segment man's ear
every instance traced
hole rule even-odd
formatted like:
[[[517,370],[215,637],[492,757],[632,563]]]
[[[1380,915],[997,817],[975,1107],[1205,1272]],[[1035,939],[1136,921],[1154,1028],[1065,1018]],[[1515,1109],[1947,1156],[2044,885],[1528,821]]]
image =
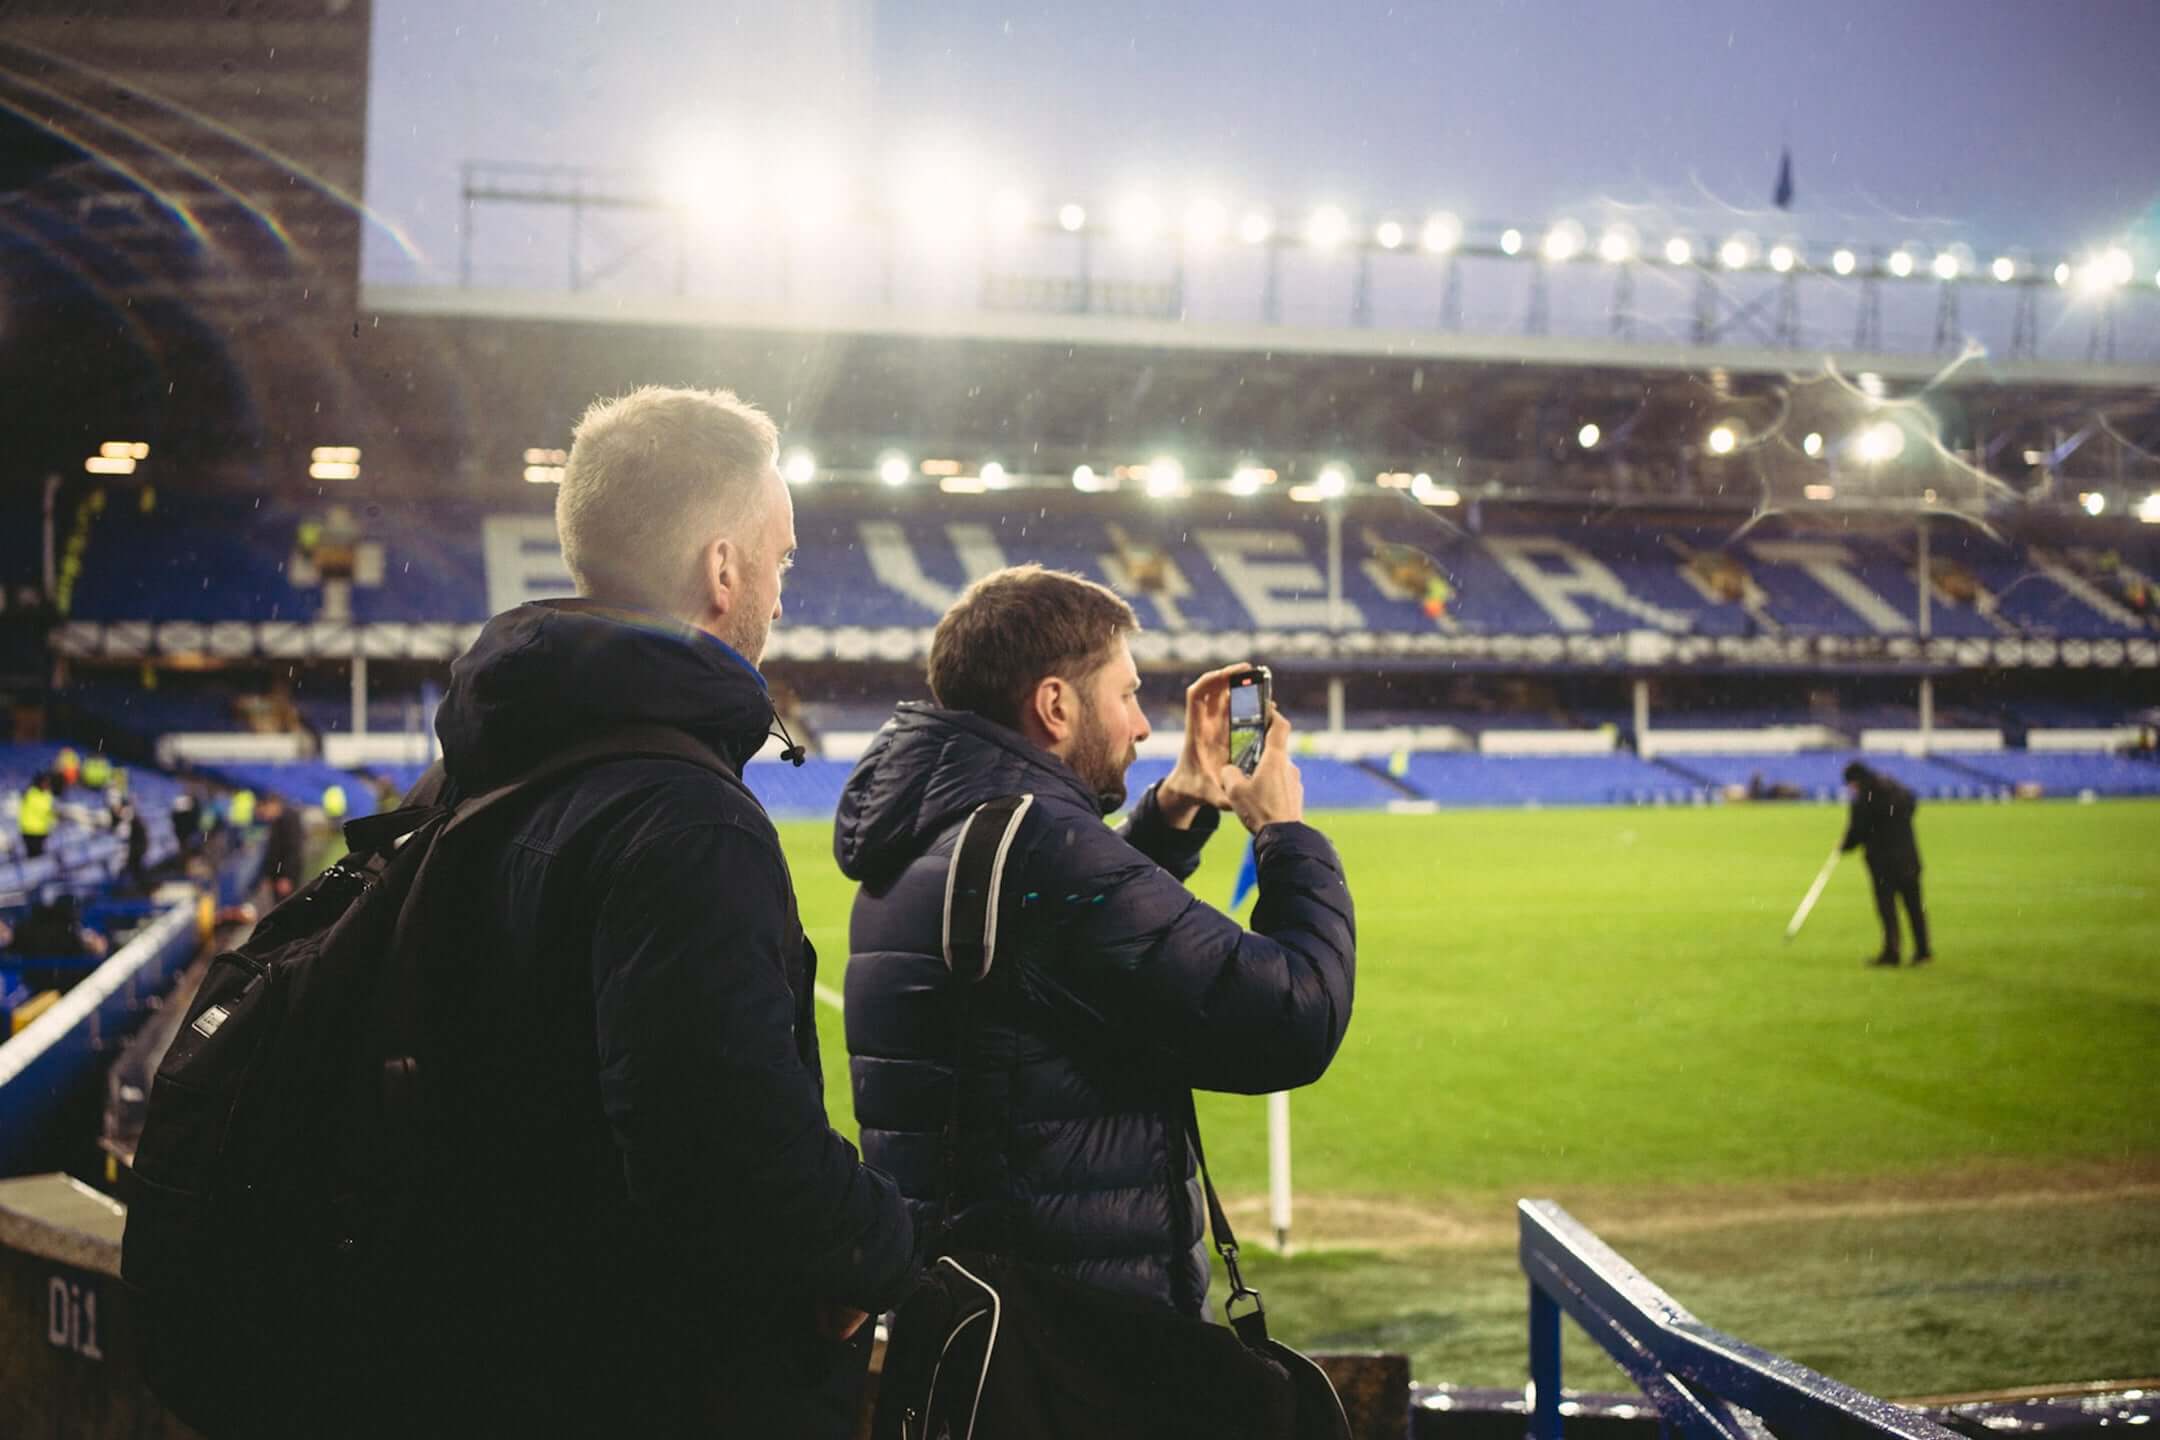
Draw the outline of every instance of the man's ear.
[[[713,614],[725,616],[738,596],[742,579],[742,558],[739,548],[727,538],[720,538],[708,543],[699,553],[699,588],[701,598]]]
[[[1035,726],[1052,746],[1062,743],[1077,727],[1078,692],[1065,679],[1052,675],[1040,680],[1030,696],[1028,709]]]

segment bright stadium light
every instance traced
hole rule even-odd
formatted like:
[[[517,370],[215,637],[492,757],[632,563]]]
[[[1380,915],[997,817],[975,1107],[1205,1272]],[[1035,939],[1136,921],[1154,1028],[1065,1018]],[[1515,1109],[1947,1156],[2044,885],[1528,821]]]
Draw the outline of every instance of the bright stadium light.
[[[2134,508],[2133,512],[2140,523],[2160,525],[2160,492],[2155,492],[2142,499]]]
[[[1214,200],[1204,198],[1193,201],[1187,208],[1183,222],[1183,233],[1186,240],[1196,246],[1209,247],[1218,243],[1227,230],[1228,220],[1226,208]]]
[[[137,462],[131,457],[101,455],[87,457],[84,462],[85,473],[100,475],[128,475],[134,473]]]
[[[1343,242],[1349,231],[1349,220],[1342,208],[1332,205],[1324,205],[1315,211],[1308,222],[1307,241],[1317,249],[1331,249]]]
[[[2067,262],[2059,262],[2054,268],[2052,275],[2055,283],[2058,287],[2067,285],[2071,276],[2071,268]]]
[[[798,486],[807,484],[815,479],[817,472],[815,457],[809,450],[798,447],[787,452],[782,461],[782,473],[788,484]]]
[[[1892,275],[1902,279],[1910,276],[1914,267],[1913,256],[1906,250],[1901,248],[1888,255],[1887,267]]]
[[[1581,253],[1585,242],[1585,232],[1580,223],[1570,219],[1564,219],[1551,227],[1544,238],[1541,249],[1545,260],[1556,263],[1565,263]]]
[[[1856,267],[1857,261],[1854,252],[1847,248],[1840,248],[1834,252],[1832,259],[1833,270],[1840,276],[1850,275]]]
[[[1234,469],[1226,487],[1231,494],[1243,497],[1259,494],[1265,482],[1265,476],[1262,468],[1249,464],[1242,464]]]
[[[1709,432],[1707,439],[1708,448],[1714,455],[1729,455],[1737,446],[1737,433],[1728,425],[1719,425]]]
[[[2098,517],[2103,514],[2106,508],[2106,496],[2099,491],[2080,493],[2079,504],[2089,516]]]
[[[1520,252],[1523,241],[1521,230],[1512,227],[1503,231],[1500,240],[1500,248],[1506,255],[1513,256]]]
[[[2091,259],[2079,272],[2080,286],[2088,292],[2098,292],[2127,285],[2133,277],[2134,269],[2132,259],[2126,250],[2116,246]]]
[[[1594,449],[1603,435],[1600,428],[1596,423],[1586,423],[1579,429],[1577,439],[1582,449]]]
[[[1068,203],[1060,207],[1057,218],[1060,227],[1068,233],[1077,232],[1085,226],[1087,217],[1084,207],[1076,203]]]
[[[987,488],[995,489],[1004,488],[1009,482],[1008,472],[1002,464],[994,460],[984,463],[979,470],[979,478]]]
[[[896,488],[907,484],[912,475],[913,467],[905,456],[896,453],[887,455],[880,460],[878,471],[881,482],[887,486]]]
[[[127,459],[139,461],[147,459],[151,449],[146,442],[114,441],[102,442],[99,448],[100,457],[111,459]]]
[[[1115,229],[1120,239],[1129,244],[1146,244],[1155,238],[1162,225],[1162,213],[1158,204],[1150,197],[1143,195],[1127,196],[1118,206],[1115,215]]]
[[[2015,278],[2017,268],[2014,260],[2007,256],[1999,256],[1992,263],[1991,272],[1995,280],[2001,283],[2008,283]]]
[[[1769,264],[1774,271],[1781,274],[1791,272],[1796,262],[1796,255],[1792,246],[1781,243],[1774,246],[1769,253]]]
[[[1896,458],[1905,449],[1906,439],[1903,429],[1893,421],[1884,420],[1867,427],[1855,438],[1854,448],[1857,458],[1866,464],[1881,464]]]
[[[1345,494],[1349,486],[1349,473],[1342,465],[1331,464],[1323,467],[1316,478],[1315,487],[1321,498],[1337,498]]]
[[[1005,188],[994,197],[990,205],[990,218],[993,229],[1000,237],[1009,238],[1017,236],[1025,230],[1031,218],[1029,202],[1025,194],[1015,188]]]
[[[1266,242],[1273,233],[1273,223],[1265,213],[1254,211],[1248,213],[1240,220],[1238,231],[1240,240],[1249,245],[1258,245]]]
[[[1403,242],[1405,236],[1404,227],[1398,222],[1391,220],[1381,223],[1375,230],[1375,239],[1382,249],[1391,250],[1399,248]]]
[[[1425,222],[1421,232],[1420,244],[1427,253],[1438,254],[1452,252],[1461,241],[1463,230],[1462,221],[1452,213],[1443,211],[1431,215]]]
[[[1430,474],[1421,472],[1413,477],[1411,488],[1412,497],[1429,506],[1451,507],[1460,504],[1460,492],[1452,488],[1437,485]]]
[[[1823,450],[1823,436],[1818,432],[1809,432],[1803,439],[1802,447],[1805,454],[1812,458],[1819,457]]]
[[[1598,254],[1603,261],[1613,264],[1621,264],[1633,259],[1638,245],[1638,238],[1632,227],[1624,225],[1614,225],[1606,228],[1600,237],[1598,244]]]
[[[1960,257],[1947,251],[1939,253],[1934,257],[1931,267],[1937,278],[1946,281],[1952,281],[1958,278],[1961,270]]]
[[[1753,255],[1752,244],[1743,236],[1736,235],[1723,242],[1718,252],[1721,265],[1727,269],[1741,269],[1749,264]]]
[[[1148,497],[1159,499],[1176,497],[1186,493],[1184,468],[1178,460],[1169,456],[1157,456],[1146,464],[1145,490]]]
[[[1693,257],[1693,247],[1685,237],[1675,236],[1668,240],[1664,248],[1664,254],[1668,263],[1678,267],[1689,264]]]
[[[1076,490],[1086,493],[1093,493],[1106,488],[1092,467],[1085,464],[1075,467],[1072,473],[1072,484]]]

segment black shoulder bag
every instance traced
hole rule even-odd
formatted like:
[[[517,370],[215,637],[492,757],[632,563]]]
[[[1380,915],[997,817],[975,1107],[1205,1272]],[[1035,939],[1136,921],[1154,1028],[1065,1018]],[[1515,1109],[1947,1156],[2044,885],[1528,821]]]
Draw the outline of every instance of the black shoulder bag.
[[[1063,1440],[1209,1440],[1349,1440],[1348,1421],[1330,1381],[1313,1361],[1268,1336],[1260,1294],[1243,1282],[1235,1239],[1209,1176],[1187,1090],[1185,1123],[1206,1194],[1213,1240],[1231,1279],[1225,1328],[1150,1301],[1097,1290],[1045,1267],[979,1251],[945,1252],[959,1174],[961,1116],[972,1028],[974,986],[989,980],[995,955],[1004,865],[1033,800],[1025,794],[984,803],[962,824],[949,873],[944,911],[944,957],[959,988],[953,1102],[945,1132],[946,1184],[929,1273],[892,1320],[872,1440],[1005,1440],[1048,1436]]]

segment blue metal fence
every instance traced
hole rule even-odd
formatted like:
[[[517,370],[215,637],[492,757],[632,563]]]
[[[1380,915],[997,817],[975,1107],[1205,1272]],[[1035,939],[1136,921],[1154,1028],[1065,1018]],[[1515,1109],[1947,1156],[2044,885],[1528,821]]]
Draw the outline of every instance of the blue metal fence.
[[[1903,1407],[1872,1396],[1706,1326],[1553,1201],[1525,1199],[1518,1204],[1521,1264],[1529,1280],[1533,1440],[1561,1440],[1561,1313],[1571,1315],[1614,1359],[1657,1409],[1665,1435],[1697,1440],[1832,1440],[1958,1440],[1953,1432]]]

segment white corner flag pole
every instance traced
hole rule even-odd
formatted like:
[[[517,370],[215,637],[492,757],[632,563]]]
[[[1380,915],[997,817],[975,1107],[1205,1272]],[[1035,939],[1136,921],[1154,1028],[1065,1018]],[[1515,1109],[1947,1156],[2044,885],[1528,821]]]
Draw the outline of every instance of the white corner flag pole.
[[[1291,1151],[1289,1094],[1275,1091],[1268,1096],[1270,1214],[1279,1253],[1287,1253],[1291,1220]]]
[[[1842,856],[1842,850],[1834,848],[1797,908],[1785,932],[1785,940],[1789,942],[1797,936],[1825,888]]]

